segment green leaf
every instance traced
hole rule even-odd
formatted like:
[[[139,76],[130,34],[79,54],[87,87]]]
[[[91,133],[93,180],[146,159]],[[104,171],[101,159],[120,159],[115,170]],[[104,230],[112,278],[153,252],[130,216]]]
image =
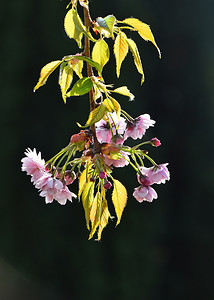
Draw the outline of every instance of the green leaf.
[[[99,106],[90,112],[89,117],[86,123],[86,126],[90,126],[101,120],[104,116],[105,114],[108,110],[106,106],[105,106],[102,102]]]
[[[47,80],[50,75],[62,62],[61,60],[56,60],[58,61],[53,61],[47,64],[41,69],[40,73],[40,77],[38,82],[34,88],[33,92],[34,90],[34,93],[37,89],[45,84]]]
[[[127,192],[125,187],[117,180],[113,180],[114,186],[114,187],[112,195],[112,201],[114,205],[115,210],[117,217],[117,225],[120,223],[121,217],[127,201]]]
[[[116,88],[116,89],[111,91],[111,92],[120,94],[126,96],[128,96],[132,102],[133,99],[134,101],[135,96],[131,93],[127,87],[128,86],[121,86],[123,87]]]
[[[120,75],[120,71],[121,65],[126,56],[128,52],[128,45],[126,40],[127,38],[125,34],[125,33],[120,32],[117,36],[115,40],[114,47],[114,53],[116,61],[116,73],[118,78]]]
[[[59,82],[59,83],[61,90],[63,99],[66,104],[66,93],[70,86],[72,82],[73,78],[73,70],[70,64],[66,64],[66,62],[63,62],[60,67]]]
[[[91,174],[91,170],[92,164],[88,164],[87,162],[86,168],[83,171],[80,177],[79,178],[79,186],[78,197],[80,198],[81,195],[84,187],[86,183],[86,181],[87,183],[92,176]]]
[[[109,15],[105,17],[104,20],[109,30],[110,36],[111,34],[112,39],[114,39],[113,30],[114,32],[114,25],[116,21],[116,19],[114,15]]]
[[[83,95],[87,93],[92,89],[93,85],[92,80],[88,77],[83,77],[83,78],[78,80],[74,85],[70,91],[68,92],[66,96],[69,97],[74,96],[78,96]]]
[[[89,182],[85,183],[82,194],[82,201],[85,212],[86,224],[88,229],[90,230],[89,224],[90,216],[90,212],[92,204],[94,200],[94,189],[95,183],[93,182]]]
[[[93,61],[99,63],[99,65],[103,68],[106,63],[108,62],[110,55],[108,44],[103,40],[99,40],[101,41],[96,42],[93,48],[92,55],[92,57]]]
[[[72,67],[74,71],[80,79],[83,78],[82,73],[83,65],[83,61],[81,60],[79,60],[77,64],[76,62]]]
[[[87,62],[87,63],[93,67],[95,67],[100,74],[101,74],[102,70],[102,68],[99,63],[98,63],[87,57],[80,55],[68,55],[70,56],[65,56],[63,59],[63,61],[68,61],[74,59],[74,58],[79,60],[83,60]]]
[[[132,53],[133,54],[134,62],[139,73],[142,75],[141,84],[143,83],[145,79],[143,70],[140,56],[138,50],[136,43],[131,39],[127,39],[127,42]]]
[[[82,42],[81,42],[83,34],[85,34],[88,38],[94,42],[98,41],[97,40],[93,38],[93,37],[89,31],[87,30],[82,21],[75,8],[71,8],[67,13],[64,20],[64,27],[67,34],[69,38],[73,38],[77,43],[80,49],[81,47],[82,49]]]
[[[149,26],[149,25],[146,24],[135,18],[128,18],[122,21],[118,21],[121,23],[125,23],[133,27],[145,41],[151,41],[157,49],[159,54],[160,59],[161,58],[161,54],[160,50],[157,45],[155,41],[154,37]]]
[[[120,117],[121,109],[120,105],[114,98],[110,97],[108,98],[106,98],[103,102],[103,103],[107,108],[110,111],[108,112],[113,112],[115,111],[118,117],[119,120]]]
[[[101,193],[99,192],[98,191],[95,197],[91,208],[90,215],[91,227],[91,231],[89,237],[90,240],[93,236],[100,222],[100,220],[102,212],[102,206],[103,206]]]

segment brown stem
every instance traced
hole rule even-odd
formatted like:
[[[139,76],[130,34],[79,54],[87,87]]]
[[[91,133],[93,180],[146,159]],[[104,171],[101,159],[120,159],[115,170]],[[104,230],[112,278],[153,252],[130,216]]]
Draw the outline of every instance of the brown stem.
[[[94,144],[94,154],[99,153],[100,153],[100,144],[97,139],[96,133],[95,124],[94,124],[90,126],[91,133],[92,132]],[[88,6],[86,7],[84,7],[84,22],[87,29],[88,31],[90,27],[92,22],[90,15]],[[90,111],[94,110],[96,108],[94,98],[94,93],[92,88],[89,93],[90,107]],[[84,52],[85,56],[90,58],[90,42],[87,36],[85,36],[85,47]],[[88,77],[94,76],[92,68],[87,62],[87,71]]]

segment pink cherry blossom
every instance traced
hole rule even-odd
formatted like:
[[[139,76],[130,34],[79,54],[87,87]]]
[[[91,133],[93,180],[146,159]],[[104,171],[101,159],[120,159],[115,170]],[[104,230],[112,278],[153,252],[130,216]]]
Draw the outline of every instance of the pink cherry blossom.
[[[37,155],[36,150],[34,147],[33,151],[29,148],[27,148],[25,153],[26,157],[22,158],[21,163],[22,161],[22,171],[26,171],[27,173],[27,175],[31,175],[32,177],[31,181],[35,182],[36,181],[42,176],[45,168],[45,160],[43,159],[41,159],[41,155],[40,151]]]
[[[148,168],[144,167],[140,167],[141,173],[144,175],[148,176],[148,177],[150,181],[150,185],[154,184],[154,183],[158,184],[167,182],[166,181],[166,180],[170,180],[170,174],[167,167],[168,163],[163,163],[165,164],[160,164],[160,165]]]
[[[116,167],[124,167],[129,164],[129,158],[127,153],[123,151],[120,152],[123,157],[119,159],[113,159],[108,156],[105,155],[105,164],[108,166],[112,165]],[[123,158],[124,157],[126,158]]]
[[[59,203],[63,205],[66,204],[67,200],[72,201],[72,197],[75,197],[76,199],[76,195],[74,193],[70,192],[68,188],[59,180],[51,177],[47,179],[46,184],[42,187],[41,191],[40,196],[45,197],[45,202],[48,203],[52,203],[54,199],[55,200]]]
[[[111,143],[112,139],[112,134],[109,122],[102,119],[100,121],[96,123],[96,132],[98,140],[101,143]],[[115,134],[117,133],[121,136],[124,132],[126,127],[126,122],[124,118],[122,117],[120,117],[120,122],[115,112],[109,114],[109,119],[112,127],[113,135],[117,135]],[[117,129],[117,131],[116,133],[116,128],[118,128]]]
[[[139,202],[141,202],[146,201],[151,202],[154,200],[152,199],[157,199],[157,194],[155,190],[149,186],[142,186],[135,188],[133,195],[136,199]]]
[[[155,124],[155,121],[150,119],[150,115],[148,114],[143,114],[136,118],[135,118],[133,122],[129,122],[128,121],[127,126],[124,136],[125,141],[128,137],[131,137],[136,140],[137,138],[141,139],[142,137],[145,133],[146,129],[147,129]]]

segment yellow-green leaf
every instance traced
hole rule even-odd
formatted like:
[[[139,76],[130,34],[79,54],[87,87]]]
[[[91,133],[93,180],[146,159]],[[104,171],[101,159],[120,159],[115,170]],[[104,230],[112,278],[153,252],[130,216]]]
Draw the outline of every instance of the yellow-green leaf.
[[[103,118],[105,114],[108,110],[106,106],[105,106],[102,102],[99,106],[92,111],[90,112],[89,117],[86,123],[86,126],[90,126],[99,121]]]
[[[127,201],[127,192],[125,187],[118,180],[114,180],[113,183],[114,183],[114,187],[112,195],[112,201],[114,205],[115,210],[117,217],[117,225],[120,223],[121,217]]]
[[[151,41],[157,49],[159,54],[159,57],[161,57],[161,53],[159,48],[158,47],[156,43],[153,35],[149,26],[149,25],[146,24],[135,18],[128,18],[119,22],[124,23],[125,23],[131,26],[136,30],[137,30],[140,36],[146,41]]]
[[[76,10],[77,9],[71,8],[67,13],[64,20],[64,25],[65,31],[69,38],[73,38],[77,43],[80,49],[81,47],[82,49],[82,42],[81,42],[84,30],[84,26]]]
[[[99,192],[98,191],[95,197],[92,205],[90,214],[91,226],[91,231],[89,237],[90,240],[93,236],[100,222],[101,215],[102,211],[102,206],[103,206],[101,193]]]
[[[121,65],[126,56],[128,52],[128,45],[126,41],[127,37],[126,37],[125,33],[120,32],[117,36],[115,40],[114,47],[114,53],[116,61],[116,73],[118,78],[120,75],[120,71]]]
[[[109,15],[105,17],[104,20],[108,28],[111,35],[112,39],[114,39],[113,30],[114,32],[114,25],[116,21],[116,19],[114,15]]]
[[[34,88],[34,92],[40,87],[44,85],[46,82],[50,74],[60,65],[62,61],[60,60],[56,60],[58,61],[53,61],[49,63],[42,68],[40,73],[40,77],[38,82],[36,86]]]
[[[79,60],[77,64],[76,62],[72,67],[74,71],[80,79],[83,78],[82,73],[83,65],[83,61],[81,60]]]
[[[83,95],[87,93],[92,89],[93,85],[91,78],[87,77],[83,77],[76,82],[72,88],[66,95],[68,97],[74,96],[78,96]]]
[[[82,196],[82,201],[85,212],[86,224],[88,229],[90,229],[89,224],[90,216],[90,212],[92,204],[94,200],[94,187],[95,183],[93,182],[86,182],[83,189]]]
[[[63,65],[66,63],[62,63],[61,65],[59,78],[59,82],[62,94],[63,99],[66,104],[66,93],[70,86],[72,82],[73,78],[73,71],[72,67],[68,64],[69,65]]]
[[[127,39],[127,42],[132,53],[134,60],[134,62],[139,73],[142,75],[141,84],[143,83],[145,79],[143,70],[140,56],[138,50],[136,43],[131,39]]]
[[[127,87],[128,86],[124,86],[117,88],[111,91],[112,92],[117,93],[122,95],[127,96],[129,97],[131,101],[134,100],[135,96],[131,93]]]
[[[106,63],[108,62],[110,55],[108,44],[103,40],[99,40],[101,41],[96,42],[93,48],[92,55],[92,60],[100,64],[102,68],[103,68]]]
[[[87,181],[88,182],[92,176],[91,174],[91,170],[92,164],[89,164],[87,163],[86,167],[79,178],[79,188],[78,197],[80,198],[81,195],[84,187]]]
[[[103,103],[107,108],[110,111],[108,112],[113,112],[115,111],[118,117],[119,120],[120,118],[121,109],[120,105],[114,98],[110,97],[108,98],[106,98],[103,102]]]
[[[98,240],[97,238],[98,242],[101,238],[101,235],[103,230],[108,223],[108,218],[109,220],[110,214],[108,209],[108,205],[106,199],[104,199],[103,207],[102,212],[102,214],[100,220],[98,231]]]

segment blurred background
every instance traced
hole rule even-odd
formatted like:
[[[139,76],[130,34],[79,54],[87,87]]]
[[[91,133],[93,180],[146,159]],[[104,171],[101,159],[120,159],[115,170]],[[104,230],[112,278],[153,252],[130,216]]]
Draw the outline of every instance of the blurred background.
[[[186,300],[197,299],[214,300],[214,239],[213,235],[214,229],[213,213],[214,207],[213,178],[214,158],[214,88],[213,81],[214,75],[213,0],[190,0],[182,1],[157,0],[105,1],[90,0],[91,18],[113,14],[120,20],[133,16],[150,25],[163,56],[160,61],[154,45],[144,42],[134,31],[128,34],[138,44],[147,81],[140,87],[140,77],[129,54],[122,66],[120,79],[115,77],[115,63],[112,51],[110,61],[103,73],[106,83],[114,82],[116,87],[126,84],[136,97],[134,102],[128,102],[126,97],[117,97],[121,104],[133,117],[146,112],[157,122],[155,127],[147,131],[147,138],[156,136],[162,141],[162,147],[152,148],[150,153],[160,163],[169,162],[171,181],[156,187],[159,197],[152,203],[138,203],[132,196],[134,187],[138,185],[135,174],[130,168],[115,170],[115,176],[127,187],[129,198],[120,225],[115,229],[115,222],[110,222],[104,231],[101,242],[89,241],[82,205],[75,200],[62,207],[57,202],[47,206],[32,185],[29,178],[21,170],[21,159],[27,146],[41,151],[46,161],[68,143],[70,136],[79,130],[75,122],[85,123],[88,115],[88,97],[70,98],[65,106],[61,98],[57,71],[52,74],[47,83],[34,94],[32,90],[38,79],[41,67],[50,61],[60,59],[64,56],[78,52],[77,44],[67,38],[62,27],[68,0],[21,1],[6,1],[1,4],[1,78],[0,82],[1,142],[0,257],[0,300],[64,300],[101,299]],[[73,192],[77,191],[77,183],[73,184]]]

